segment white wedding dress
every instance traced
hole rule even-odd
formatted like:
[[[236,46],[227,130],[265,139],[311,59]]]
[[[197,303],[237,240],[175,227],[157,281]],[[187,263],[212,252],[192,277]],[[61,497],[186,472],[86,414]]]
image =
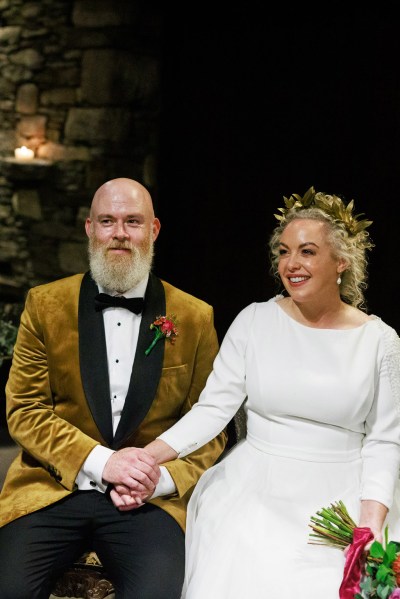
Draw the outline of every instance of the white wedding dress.
[[[216,435],[233,416],[246,396],[247,438],[236,445],[222,461],[204,473],[196,487],[189,504],[186,540],[186,572],[182,599],[338,599],[345,558],[341,550],[310,544],[310,517],[323,507],[342,499],[355,522],[359,516],[359,498],[374,499],[391,507],[388,518],[390,539],[400,540],[400,516],[396,492],[400,460],[400,341],[395,331],[376,317],[359,327],[345,330],[311,328],[298,323],[286,314],[276,301],[279,296],[264,303],[253,303],[241,312],[228,330],[206,386],[197,405],[179,422],[160,437],[184,456]]]

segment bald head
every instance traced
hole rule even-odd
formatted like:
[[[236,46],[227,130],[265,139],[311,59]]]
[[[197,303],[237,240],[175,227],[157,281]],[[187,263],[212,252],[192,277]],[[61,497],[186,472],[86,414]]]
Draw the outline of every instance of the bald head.
[[[150,194],[146,188],[138,182],[132,179],[126,178],[116,178],[104,183],[95,193],[92,201],[90,213],[90,218],[93,219],[93,213],[99,212],[104,204],[111,205],[109,204],[132,206],[140,207],[146,214],[149,219],[154,219],[154,211],[152,199]]]

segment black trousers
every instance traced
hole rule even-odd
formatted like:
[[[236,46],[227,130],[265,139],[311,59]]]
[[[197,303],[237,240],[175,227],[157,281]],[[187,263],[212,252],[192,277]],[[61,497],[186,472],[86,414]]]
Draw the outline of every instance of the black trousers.
[[[179,599],[183,582],[184,570],[184,533],[174,519],[161,508],[148,504],[129,512],[121,512],[116,509],[107,495],[94,491],[78,491],[57,503],[31,514],[21,517],[0,529],[0,599],[48,599],[56,578],[76,559],[86,550],[91,549],[97,552],[115,587],[116,599]]]

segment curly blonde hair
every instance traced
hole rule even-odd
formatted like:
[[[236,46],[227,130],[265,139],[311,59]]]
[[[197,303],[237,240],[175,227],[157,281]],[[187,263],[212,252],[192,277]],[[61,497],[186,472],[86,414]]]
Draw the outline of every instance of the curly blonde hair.
[[[354,233],[348,226],[345,220],[340,219],[336,214],[322,208],[323,205],[330,205],[342,201],[338,196],[317,192],[315,196],[315,205],[304,207],[297,205],[281,211],[285,214],[279,217],[279,224],[273,231],[269,241],[269,247],[272,275],[281,283],[278,271],[280,238],[287,225],[294,220],[309,219],[325,223],[328,234],[328,240],[331,246],[335,258],[342,259],[346,262],[347,266],[345,271],[341,273],[340,294],[343,301],[366,312],[366,305],[364,292],[367,287],[368,267],[367,250],[371,250],[374,246],[367,231],[363,228]]]

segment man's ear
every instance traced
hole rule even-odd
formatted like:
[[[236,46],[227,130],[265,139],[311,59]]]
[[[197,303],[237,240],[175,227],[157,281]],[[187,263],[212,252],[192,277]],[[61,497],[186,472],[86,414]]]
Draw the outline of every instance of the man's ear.
[[[154,218],[152,226],[153,237],[153,241],[155,241],[157,238],[159,234],[161,226],[161,224],[158,218]]]
[[[91,220],[88,216],[85,221],[85,230],[88,237],[90,237],[92,221]]]

